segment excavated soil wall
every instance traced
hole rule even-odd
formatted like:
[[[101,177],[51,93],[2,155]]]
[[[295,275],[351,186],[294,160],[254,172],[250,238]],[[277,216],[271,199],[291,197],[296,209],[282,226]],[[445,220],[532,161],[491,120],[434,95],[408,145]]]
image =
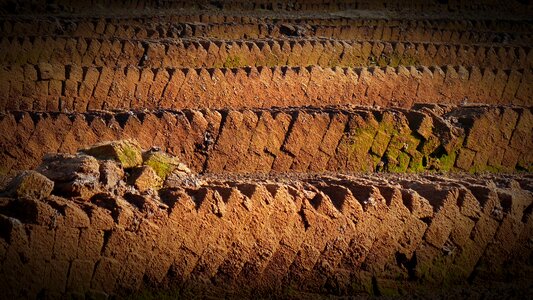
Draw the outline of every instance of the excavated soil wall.
[[[264,298],[299,299],[362,297],[531,299],[533,294],[533,30],[531,1],[466,0],[377,0],[211,1],[153,0],[0,0],[0,297],[7,299],[97,299]]]
[[[126,194],[124,198],[107,194],[98,194],[89,199],[69,199],[53,196],[40,200],[22,200],[2,198],[0,202],[0,256],[3,271],[0,282],[5,297],[100,297],[104,295],[122,295],[153,287],[172,289],[170,295],[209,297],[305,297],[305,293],[337,295],[417,295],[476,296],[485,295],[502,283],[512,280],[516,297],[526,297],[531,292],[528,280],[533,274],[525,262],[530,259],[533,230],[531,178],[495,177],[482,179],[465,176],[457,178],[402,176],[340,176],[303,179],[289,178],[285,182],[206,179],[206,185],[199,188],[165,188],[155,194],[142,196]],[[457,290],[456,284],[471,282],[470,286]],[[438,287],[439,292],[429,292]]]
[[[531,171],[533,160],[533,116],[531,108],[481,106],[461,107],[430,105],[419,105],[412,109],[331,108],[327,109],[307,108],[260,110],[200,110],[125,112],[93,112],[82,114],[16,112],[0,115],[0,136],[2,173],[6,174],[12,171],[33,168],[46,153],[63,152],[72,153],[95,142],[129,138],[137,140],[146,149],[156,145],[179,157],[194,170],[204,172],[285,172],[364,171],[418,172],[426,170],[482,172]]]
[[[179,10],[174,14],[145,13],[142,17],[126,14],[110,18],[57,14],[53,19],[42,17],[27,19],[22,15],[7,17],[1,21],[0,74],[0,111],[10,110],[85,111],[89,109],[136,109],[231,108],[258,107],[343,104],[355,104],[410,107],[414,102],[510,104],[528,106],[532,103],[532,25],[504,14],[500,20],[470,18],[466,20],[453,19],[449,12],[441,18],[418,18],[374,16],[345,17],[318,12],[310,15],[287,15],[270,12],[265,15],[192,11],[188,13]]]

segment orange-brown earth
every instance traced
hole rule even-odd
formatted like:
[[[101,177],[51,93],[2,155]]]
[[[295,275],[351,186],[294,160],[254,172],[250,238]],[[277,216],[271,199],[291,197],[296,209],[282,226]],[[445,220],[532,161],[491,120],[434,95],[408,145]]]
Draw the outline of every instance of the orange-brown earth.
[[[493,172],[530,172],[533,167],[533,115],[530,108],[499,106],[442,106],[429,104],[406,109],[356,107],[250,109],[240,110],[174,110],[108,112],[104,111],[68,114],[63,113],[13,112],[0,115],[0,144],[2,148],[0,159],[4,175],[11,175],[16,171],[35,167],[46,153],[63,152],[74,153],[79,149],[100,141],[134,138],[146,149],[156,146],[179,157],[195,171],[212,173],[227,172],[251,173],[280,172],[319,172],[328,171],[361,172],[383,171],[400,172],[442,171]]]
[[[0,9],[0,291],[5,299],[54,299],[269,298],[304,299],[341,297],[496,298],[533,298],[533,183],[533,98],[532,3],[520,0],[428,1],[360,0],[229,1],[133,0],[129,1],[69,0],[1,1]]]
[[[99,160],[85,154],[48,156],[35,171],[22,173],[7,188],[0,200],[1,223],[0,256],[3,262],[2,287],[8,297],[36,298],[121,296],[156,290],[155,295],[211,297],[303,297],[311,295],[407,296],[462,295],[478,296],[512,292],[517,298],[531,294],[530,280],[533,270],[530,266],[533,228],[533,183],[530,175],[496,175],[477,177],[466,175],[397,175],[388,174],[346,175],[341,174],[257,176],[199,175],[180,171],[170,173],[162,184],[154,170],[160,170],[145,158],[156,150],[149,150],[142,155],[144,159],[123,169],[127,160]],[[85,151],[109,159],[109,150]],[[487,280],[497,285],[490,290],[485,284]],[[438,294],[430,291],[436,288],[442,289]]]

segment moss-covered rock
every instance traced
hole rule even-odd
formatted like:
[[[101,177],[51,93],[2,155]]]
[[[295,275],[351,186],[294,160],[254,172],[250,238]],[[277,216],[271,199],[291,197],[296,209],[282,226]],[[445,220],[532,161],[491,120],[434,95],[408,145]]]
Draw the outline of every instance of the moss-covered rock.
[[[455,151],[450,154],[445,154],[441,156],[438,160],[439,160],[439,166],[441,171],[450,171],[454,166],[457,155]]]
[[[85,149],[81,149],[80,151],[101,160],[114,160],[120,163],[123,168],[130,168],[135,167],[141,165],[143,161],[142,156],[142,152],[141,148],[137,142],[130,140],[121,140],[117,141],[110,141],[102,143],[97,144]]]
[[[372,144],[374,137],[375,133],[370,130],[365,129],[361,128],[357,128],[353,133],[348,134],[343,137],[339,145],[341,152],[346,158],[349,164],[357,170],[365,171],[369,171],[372,169],[369,162],[369,150]]]
[[[430,135],[429,137],[424,140],[421,147],[420,147],[422,154],[427,155],[431,154],[432,153],[440,146],[440,142],[439,138],[434,135]]]
[[[402,173],[407,171],[410,159],[408,155],[409,154],[403,153],[405,152],[400,152],[396,157],[394,160],[395,161],[395,165],[390,165],[388,169],[389,171],[394,172]]]
[[[165,179],[173,172],[190,173],[190,171],[186,165],[180,162],[180,160],[176,157],[160,151],[149,151],[143,154],[144,163],[143,164],[152,168],[160,178]]]
[[[391,138],[391,135],[390,135],[385,132],[380,130],[378,132],[374,138],[373,143],[371,147],[371,151],[377,155],[382,157],[386,150]]]
[[[406,171],[411,172],[421,172],[425,171],[425,168],[423,163],[424,159],[422,154],[419,153],[413,156],[412,156],[409,162],[408,170]]]

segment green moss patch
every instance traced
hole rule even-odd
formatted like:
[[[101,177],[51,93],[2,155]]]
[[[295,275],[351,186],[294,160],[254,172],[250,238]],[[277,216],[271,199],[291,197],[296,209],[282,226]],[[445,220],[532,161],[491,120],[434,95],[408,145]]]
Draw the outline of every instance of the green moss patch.
[[[168,154],[164,152],[158,151],[154,152],[150,151],[144,154],[143,157],[144,161],[143,164],[151,167],[160,178],[165,179],[173,172],[177,170],[186,173],[190,172],[186,166],[180,162],[178,158]]]
[[[141,148],[137,142],[129,140],[121,140],[117,141],[113,141],[101,143],[95,145],[89,148],[83,149],[79,151],[94,157],[100,160],[114,160],[120,163],[125,168],[131,168],[142,164],[142,155]]]
[[[243,65],[240,57],[238,56],[228,56],[225,61],[223,65],[223,67],[228,68],[233,68],[242,67]]]

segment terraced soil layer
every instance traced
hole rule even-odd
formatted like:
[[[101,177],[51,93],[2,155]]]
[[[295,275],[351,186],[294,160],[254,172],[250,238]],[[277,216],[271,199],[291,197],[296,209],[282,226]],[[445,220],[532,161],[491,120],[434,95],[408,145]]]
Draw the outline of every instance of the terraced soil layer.
[[[320,172],[327,171],[370,172],[374,171],[405,172],[438,171],[501,172],[532,171],[533,115],[531,109],[488,106],[459,107],[431,105],[419,105],[412,109],[373,109],[364,107],[319,109],[309,108],[258,110],[213,110],[98,112],[79,114],[14,112],[0,116],[0,144],[2,148],[0,155],[4,174],[35,167],[45,154],[59,152],[74,153],[79,149],[100,141],[130,138],[137,140],[146,149],[155,146],[178,156],[195,171],[215,173],[226,172],[248,173],[253,172]]]
[[[230,108],[348,104],[410,107],[414,103],[473,103],[531,105],[533,80],[532,71],[531,24],[504,9],[501,20],[471,17],[464,21],[445,12],[441,18],[423,18],[414,13],[392,16],[393,12],[371,12],[365,16],[347,11],[347,16],[319,11],[312,14],[262,12],[201,11],[196,14],[170,10],[160,14],[140,9],[141,16],[129,14],[116,18],[57,12],[52,20],[45,15],[34,18],[17,15],[6,17],[1,23],[0,111],[10,110],[85,111],[89,109],[139,109]]]
[[[75,65],[83,67],[118,66],[140,65],[155,68],[166,68],[176,66],[187,68],[238,68],[250,66],[259,67],[290,66],[352,67],[364,67],[370,65],[383,67],[449,65],[477,66],[481,68],[531,68],[533,60],[530,47],[523,46],[498,45],[483,43],[442,43],[384,42],[372,40],[351,40],[316,38],[252,39],[235,40],[213,39],[161,39],[149,40],[106,38],[87,38],[26,36],[22,38],[4,38],[1,42],[3,53],[0,53],[4,65],[23,65],[27,63],[35,66],[41,63]]]
[[[158,289],[151,295],[214,297],[276,297],[297,298],[320,294],[343,295],[435,296],[442,295],[461,297],[511,293],[520,298],[532,293],[529,279],[533,276],[531,265],[533,222],[532,213],[531,176],[495,176],[488,177],[452,176],[377,175],[355,176],[335,175],[314,177],[275,177],[255,178],[199,177],[200,184],[195,187],[164,187],[156,193],[142,195],[101,192],[89,198],[66,198],[54,195],[38,200],[1,198],[0,221],[3,227],[0,249],[3,270],[1,283],[6,297],[93,297],[105,295],[127,295],[143,289],[144,298],[151,289]]]
[[[296,106],[309,105],[322,106],[340,104],[391,106],[409,107],[418,102],[438,102],[458,105],[466,102],[498,104],[511,104],[525,106],[531,104],[532,73],[530,69],[497,70],[473,68],[469,70],[461,66],[431,67],[338,68],[305,67],[252,67],[229,69],[209,68],[193,69],[121,67],[86,67],[43,64],[37,68],[27,65],[4,69],[2,85],[3,94],[0,100],[0,110],[74,111],[83,112],[90,109],[150,109],[217,108],[232,107],[237,108],[250,107],[249,103],[254,103],[254,107]]]

